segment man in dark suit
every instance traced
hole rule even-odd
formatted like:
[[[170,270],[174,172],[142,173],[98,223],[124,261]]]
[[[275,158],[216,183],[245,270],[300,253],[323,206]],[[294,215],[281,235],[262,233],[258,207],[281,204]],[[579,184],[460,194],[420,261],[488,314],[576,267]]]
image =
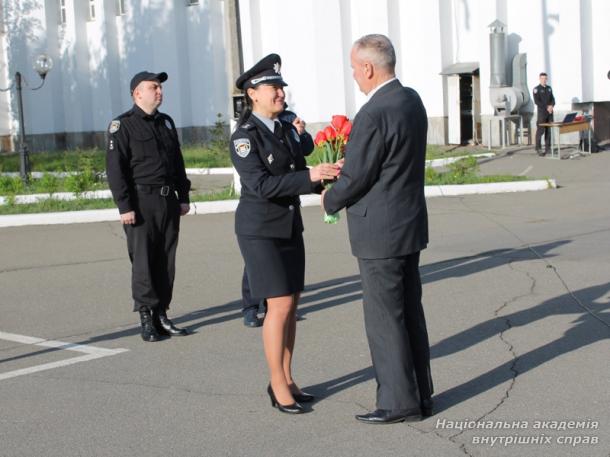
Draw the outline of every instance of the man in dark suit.
[[[333,214],[346,207],[352,254],[357,257],[362,280],[365,326],[377,382],[377,410],[372,413],[355,416],[359,421],[370,423],[392,423],[418,419],[432,414],[432,386],[429,343],[421,298],[422,291],[419,270],[420,251],[428,244],[427,212],[424,191],[425,160],[427,129],[427,115],[419,95],[412,89],[402,86],[395,76],[395,52],[389,39],[382,35],[367,35],[356,41],[350,54],[353,76],[361,91],[368,96],[368,100],[355,117],[351,134],[345,152],[345,160],[339,179],[321,198],[326,213]]]

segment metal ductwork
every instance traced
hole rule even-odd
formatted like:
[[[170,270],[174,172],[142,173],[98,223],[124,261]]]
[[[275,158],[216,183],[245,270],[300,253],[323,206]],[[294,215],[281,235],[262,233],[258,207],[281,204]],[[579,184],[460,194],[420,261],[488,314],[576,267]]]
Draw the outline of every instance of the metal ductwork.
[[[490,100],[496,115],[503,115],[516,114],[520,108],[524,106],[528,103],[529,99],[526,82],[526,54],[519,54],[514,57],[512,62],[513,78],[513,86],[508,86],[507,82],[506,65],[506,25],[497,20],[489,25],[490,32]]]

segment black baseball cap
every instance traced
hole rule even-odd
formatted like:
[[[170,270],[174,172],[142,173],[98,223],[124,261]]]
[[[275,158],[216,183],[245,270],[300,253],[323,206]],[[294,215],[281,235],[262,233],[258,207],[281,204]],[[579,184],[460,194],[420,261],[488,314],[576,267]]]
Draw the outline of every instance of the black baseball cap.
[[[269,84],[287,86],[282,77],[281,72],[281,57],[277,54],[269,54],[240,76],[236,81],[236,87],[242,90],[246,90],[249,88],[253,88],[261,84]]]
[[[165,82],[168,78],[168,74],[164,72],[158,73],[154,73],[147,71],[142,71],[133,76],[130,83],[130,92],[132,93],[139,84],[144,81],[157,81],[161,83]]]

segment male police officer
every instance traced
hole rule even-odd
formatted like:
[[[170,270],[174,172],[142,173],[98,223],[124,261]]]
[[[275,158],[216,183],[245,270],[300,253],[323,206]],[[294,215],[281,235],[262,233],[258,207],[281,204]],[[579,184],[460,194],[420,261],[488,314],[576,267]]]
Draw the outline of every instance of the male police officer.
[[[536,151],[540,157],[549,152],[551,140],[549,127],[540,127],[540,123],[548,123],[553,122],[553,112],[555,101],[551,87],[547,85],[547,81],[548,77],[546,73],[542,72],[539,76],[540,84],[533,89],[533,94],[534,102],[537,107],[537,120],[536,143]],[[543,154],[541,148],[541,137],[544,133],[545,139],[545,150]]]
[[[175,271],[175,257],[178,239],[180,217],[189,211],[189,198],[190,182],[187,178],[176,129],[171,117],[156,110],[162,102],[162,83],[167,80],[167,74],[144,71],[133,76],[130,85],[134,106],[111,122],[108,132],[107,155],[106,159],[108,182],[118,209],[127,239],[128,252],[132,265],[132,292],[134,303],[134,310],[140,313],[142,339],[149,342],[157,341],[166,336],[182,336],[187,334],[187,330],[177,328],[167,317],[166,311],[171,301]]]

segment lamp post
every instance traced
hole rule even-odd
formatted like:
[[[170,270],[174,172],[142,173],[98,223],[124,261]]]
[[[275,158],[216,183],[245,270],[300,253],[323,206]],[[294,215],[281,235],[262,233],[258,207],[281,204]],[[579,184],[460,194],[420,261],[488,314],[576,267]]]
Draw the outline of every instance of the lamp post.
[[[36,87],[28,87],[27,83],[19,71],[15,72],[14,82],[6,89],[0,89],[0,91],[7,91],[11,89],[15,86],[17,93],[17,98],[19,125],[19,145],[20,167],[20,173],[21,179],[25,182],[29,180],[30,169],[28,149],[25,136],[25,129],[23,103],[23,98],[22,94],[24,86],[30,90],[39,90],[44,84],[46,76],[53,66],[53,60],[45,54],[41,54],[35,59],[33,68],[39,75],[41,79],[41,83]]]

